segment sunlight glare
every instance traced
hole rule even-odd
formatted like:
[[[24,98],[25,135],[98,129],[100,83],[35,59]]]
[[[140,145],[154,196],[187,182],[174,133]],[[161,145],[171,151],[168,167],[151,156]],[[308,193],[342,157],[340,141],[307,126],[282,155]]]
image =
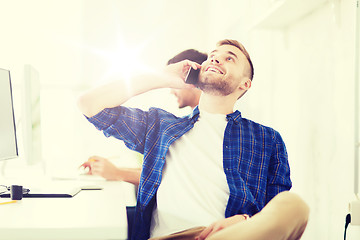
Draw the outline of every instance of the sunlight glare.
[[[119,43],[116,49],[112,51],[102,51],[97,53],[106,61],[108,65],[107,70],[103,78],[105,79],[115,77],[122,77],[128,82],[132,76],[136,73],[140,73],[145,72],[150,70],[146,65],[142,63],[141,59],[139,57],[143,49],[142,47],[129,47],[124,45],[126,44]]]

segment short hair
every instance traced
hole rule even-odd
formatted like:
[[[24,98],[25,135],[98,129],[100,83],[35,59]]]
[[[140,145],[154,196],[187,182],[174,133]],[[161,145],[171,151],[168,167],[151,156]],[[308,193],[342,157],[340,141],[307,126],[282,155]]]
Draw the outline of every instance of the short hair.
[[[250,80],[252,80],[253,79],[254,71],[253,65],[249,54],[245,48],[241,43],[236,40],[226,39],[220,41],[215,45],[219,46],[226,45],[231,45],[236,47],[244,54],[247,59],[250,66]]]
[[[187,59],[196,63],[201,64],[205,61],[207,60],[207,55],[206,53],[202,53],[194,49],[190,49],[183,51],[178,54],[169,60],[168,59],[167,65],[179,62]]]

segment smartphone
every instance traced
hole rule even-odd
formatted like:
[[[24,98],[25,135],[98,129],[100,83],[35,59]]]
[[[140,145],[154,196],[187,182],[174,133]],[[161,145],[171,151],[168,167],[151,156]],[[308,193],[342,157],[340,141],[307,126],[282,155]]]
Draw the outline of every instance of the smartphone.
[[[190,67],[190,68],[185,79],[185,82],[188,84],[196,84],[198,81],[200,70],[200,68],[199,68],[196,70]]]

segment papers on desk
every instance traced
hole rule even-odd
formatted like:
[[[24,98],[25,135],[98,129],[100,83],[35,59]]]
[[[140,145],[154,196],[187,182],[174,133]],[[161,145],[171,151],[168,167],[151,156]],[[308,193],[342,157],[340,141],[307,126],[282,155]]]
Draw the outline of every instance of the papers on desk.
[[[88,181],[106,181],[106,179],[100,176],[84,174],[72,173],[71,171],[70,173],[62,174],[52,174],[51,179],[56,180],[71,180]]]

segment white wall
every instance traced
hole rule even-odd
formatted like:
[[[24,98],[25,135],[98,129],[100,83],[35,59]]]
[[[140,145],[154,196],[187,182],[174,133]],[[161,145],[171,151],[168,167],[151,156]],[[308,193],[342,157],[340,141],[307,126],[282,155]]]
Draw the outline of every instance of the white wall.
[[[173,55],[187,48],[195,48],[201,51],[210,50],[219,39],[234,38],[244,43],[252,57],[255,68],[255,75],[252,88],[237,105],[243,116],[273,127],[281,133],[287,146],[295,191],[307,201],[311,209],[310,221],[303,239],[341,239],[348,202],[353,199],[353,175],[354,45],[355,9],[353,0],[340,0],[328,1],[301,19],[292,23],[286,28],[267,30],[251,27],[257,18],[264,15],[273,1],[263,0],[255,1],[205,1],[178,1],[156,0],[151,1],[91,0],[46,1],[36,0],[0,0],[0,27],[1,31],[0,48],[0,67],[10,69],[15,85],[21,83],[23,64],[30,64],[39,71],[42,84],[42,115],[44,149],[43,153],[50,170],[75,168],[90,155],[98,154],[106,157],[117,156],[127,160],[134,157],[124,149],[123,144],[113,139],[107,139],[89,124],[76,108],[76,97],[84,90],[105,80],[104,74],[111,70],[110,58],[121,66],[123,58],[131,58],[126,51],[143,46],[142,52],[137,57],[146,65],[152,68],[161,68]],[[150,93],[129,103],[146,108],[150,105],[162,106],[183,115],[188,110],[176,111],[176,99],[165,90]],[[337,7],[331,8],[334,2],[338,3]],[[116,52],[125,46],[125,51]],[[22,93],[16,90],[17,96]]]

